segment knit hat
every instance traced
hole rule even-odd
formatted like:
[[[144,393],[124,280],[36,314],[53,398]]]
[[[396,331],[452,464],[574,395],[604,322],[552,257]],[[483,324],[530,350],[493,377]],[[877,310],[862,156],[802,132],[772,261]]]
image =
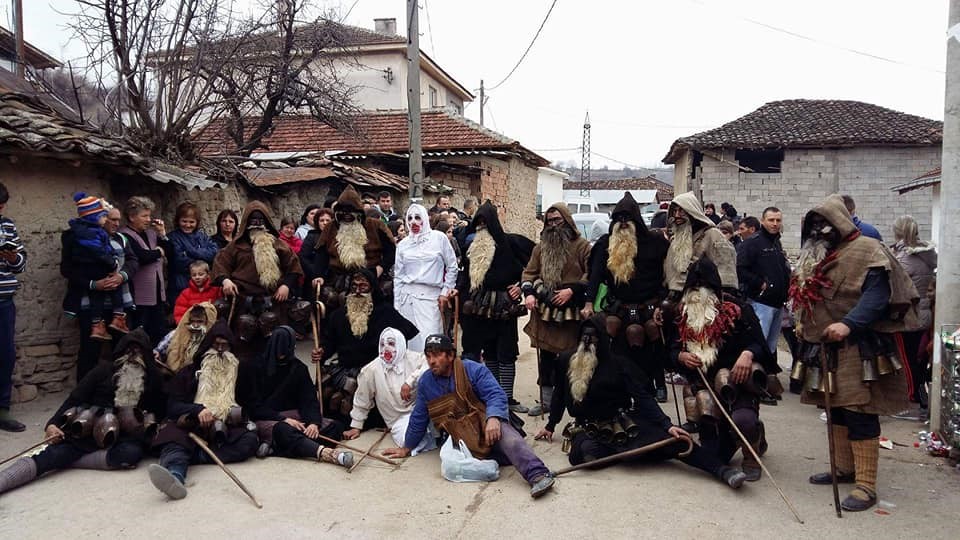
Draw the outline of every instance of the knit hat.
[[[107,213],[103,205],[103,201],[97,197],[89,196],[83,192],[78,192],[72,195],[77,207],[78,217],[90,222],[97,222],[101,216]]]

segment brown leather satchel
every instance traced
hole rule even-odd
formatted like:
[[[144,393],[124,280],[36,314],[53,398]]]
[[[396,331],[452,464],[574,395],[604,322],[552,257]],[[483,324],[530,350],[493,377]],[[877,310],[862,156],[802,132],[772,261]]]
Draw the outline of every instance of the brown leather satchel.
[[[474,456],[479,459],[485,458],[490,454],[492,446],[487,444],[485,434],[485,406],[474,393],[461,359],[456,357],[453,364],[455,391],[431,400],[427,405],[430,417],[436,427],[447,432],[454,441],[463,440]]]

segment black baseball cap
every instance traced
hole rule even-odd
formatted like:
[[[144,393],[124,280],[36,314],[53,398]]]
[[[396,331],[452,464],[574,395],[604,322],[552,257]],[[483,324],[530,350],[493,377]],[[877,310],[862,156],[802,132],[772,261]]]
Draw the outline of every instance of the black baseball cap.
[[[455,349],[453,342],[448,336],[441,334],[432,334],[427,337],[425,341],[425,352],[430,350],[439,351],[454,351]]]

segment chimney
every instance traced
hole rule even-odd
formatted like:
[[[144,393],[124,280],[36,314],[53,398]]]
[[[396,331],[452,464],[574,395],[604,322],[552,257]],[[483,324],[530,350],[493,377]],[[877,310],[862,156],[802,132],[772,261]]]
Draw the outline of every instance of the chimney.
[[[375,25],[375,32],[380,34],[392,36],[396,35],[397,27],[395,18],[380,18],[374,19]]]

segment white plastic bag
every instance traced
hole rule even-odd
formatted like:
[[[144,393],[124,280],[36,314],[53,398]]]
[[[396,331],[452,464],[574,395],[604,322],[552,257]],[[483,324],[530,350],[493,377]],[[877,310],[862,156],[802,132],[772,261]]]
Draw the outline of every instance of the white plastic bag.
[[[496,481],[499,476],[499,465],[494,459],[480,460],[473,457],[466,444],[461,440],[458,445],[454,446],[452,437],[448,437],[440,451],[442,476],[447,480],[453,482],[467,482]]]

